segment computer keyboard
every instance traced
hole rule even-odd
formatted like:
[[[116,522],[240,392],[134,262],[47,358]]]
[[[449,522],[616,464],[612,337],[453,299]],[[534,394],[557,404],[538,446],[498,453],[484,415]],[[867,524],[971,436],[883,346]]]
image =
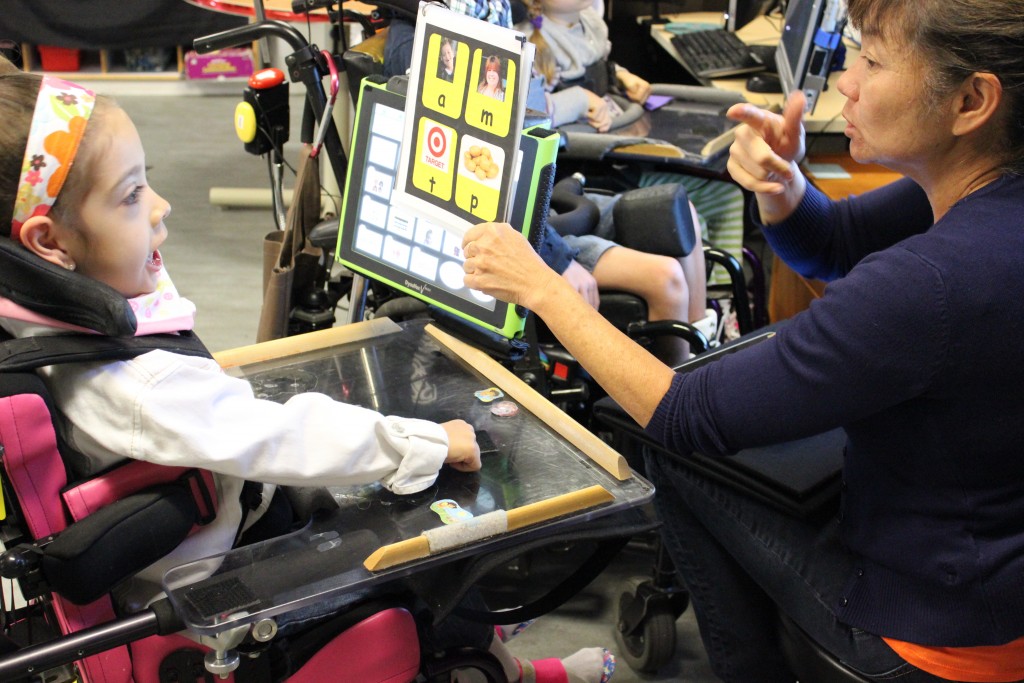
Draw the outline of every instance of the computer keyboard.
[[[680,34],[671,35],[671,42],[676,49],[685,68],[700,82],[708,79],[763,71],[766,67],[765,61],[761,57],[734,34],[724,29],[708,29]]]

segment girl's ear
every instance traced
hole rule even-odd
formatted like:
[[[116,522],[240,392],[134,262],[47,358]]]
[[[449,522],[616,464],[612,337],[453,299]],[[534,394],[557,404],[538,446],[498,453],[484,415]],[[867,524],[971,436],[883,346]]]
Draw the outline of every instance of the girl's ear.
[[[57,224],[48,216],[32,216],[22,225],[19,235],[20,241],[24,247],[41,258],[54,264],[70,270],[75,269],[75,263],[63,245]]]

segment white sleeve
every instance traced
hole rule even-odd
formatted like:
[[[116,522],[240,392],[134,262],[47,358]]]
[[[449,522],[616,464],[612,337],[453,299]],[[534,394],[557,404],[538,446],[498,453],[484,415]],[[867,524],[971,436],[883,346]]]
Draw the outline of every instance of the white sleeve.
[[[432,485],[447,454],[447,435],[441,426],[429,421],[388,416],[356,406],[340,403],[318,393],[298,394],[283,404],[255,398],[248,382],[224,374],[214,361],[154,351],[130,361],[100,364],[56,384],[64,389],[55,394],[65,415],[72,421],[76,447],[103,460],[117,455],[169,465],[199,466],[226,475],[284,485],[353,485],[379,480],[397,494],[413,493]]]

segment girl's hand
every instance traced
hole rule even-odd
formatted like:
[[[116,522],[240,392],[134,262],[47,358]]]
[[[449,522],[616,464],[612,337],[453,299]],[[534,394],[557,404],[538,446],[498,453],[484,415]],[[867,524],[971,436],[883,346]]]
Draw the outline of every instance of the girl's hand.
[[[440,424],[448,436],[449,447],[445,463],[457,470],[464,472],[473,472],[481,469],[481,459],[479,447],[476,441],[476,436],[472,425],[462,420],[454,420]]]
[[[616,75],[620,85],[624,90],[628,98],[632,101],[642,105],[646,102],[651,93],[651,88],[650,83],[636,75],[621,67],[617,72]]]
[[[506,223],[485,223],[473,227],[465,234],[462,245],[466,258],[464,265],[465,276],[464,282],[467,287],[484,292],[501,300],[531,309],[534,302],[562,278],[549,268],[522,234]]]
[[[587,94],[588,100],[587,121],[599,133],[607,132],[610,127],[612,118],[604,99],[591,91],[585,90]]]
[[[730,148],[730,156],[727,167],[732,179],[746,189],[760,194],[775,195],[785,192],[788,184],[798,175],[797,164],[805,153],[802,118],[806,97],[798,91],[791,94],[787,101],[782,115],[775,114],[750,104],[734,104],[727,112],[728,118],[744,123],[736,129],[735,139]]]

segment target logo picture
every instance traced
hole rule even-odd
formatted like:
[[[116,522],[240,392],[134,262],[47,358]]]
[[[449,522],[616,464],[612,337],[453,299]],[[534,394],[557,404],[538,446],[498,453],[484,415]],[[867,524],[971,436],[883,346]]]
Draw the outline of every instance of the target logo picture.
[[[444,173],[448,172],[449,157],[447,153],[450,147],[449,135],[446,129],[438,125],[434,125],[427,128],[423,158],[423,162],[438,169]]]
[[[452,197],[455,171],[454,151],[459,143],[459,134],[455,129],[423,116],[418,123],[415,144],[415,153],[413,157],[412,186],[442,201],[450,201]]]

